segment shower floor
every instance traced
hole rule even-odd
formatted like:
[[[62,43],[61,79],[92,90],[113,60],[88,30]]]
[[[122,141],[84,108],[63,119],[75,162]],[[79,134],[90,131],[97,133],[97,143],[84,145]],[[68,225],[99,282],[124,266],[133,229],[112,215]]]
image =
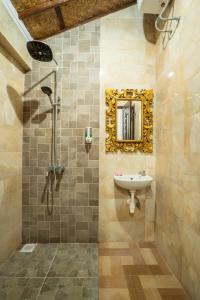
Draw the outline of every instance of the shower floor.
[[[6,261],[0,265],[0,300],[55,300],[65,300],[98,300],[98,246],[95,244],[38,244],[32,253],[24,253],[17,251]]]

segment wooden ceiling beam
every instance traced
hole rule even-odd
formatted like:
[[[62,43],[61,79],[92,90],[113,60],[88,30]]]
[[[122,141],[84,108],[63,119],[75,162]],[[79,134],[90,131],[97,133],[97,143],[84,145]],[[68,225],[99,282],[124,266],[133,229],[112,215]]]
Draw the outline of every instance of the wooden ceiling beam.
[[[60,7],[61,6],[56,6],[55,9],[56,14],[59,22],[60,30],[63,30],[65,28],[65,24],[64,21]]]
[[[75,28],[75,27],[83,25],[87,23],[95,20],[105,16],[109,14],[114,12],[119,11],[122,9],[128,8],[129,7],[137,3],[137,0],[133,0],[132,2],[125,4],[122,5],[117,8],[113,9],[111,9],[107,12],[102,13],[97,15],[95,15],[85,20],[79,22],[74,25],[66,27],[62,29],[55,33],[58,34],[68,30]],[[49,38],[55,35],[56,34],[51,34],[41,38],[38,38],[38,40],[43,40],[45,38]],[[75,0],[71,0],[73,1]]]
[[[26,18],[42,12],[48,9],[54,8],[58,7],[63,4],[66,4],[72,1],[76,1],[74,0],[51,0],[53,1],[46,2],[35,6],[31,8],[26,9],[21,12],[18,13],[19,18],[23,20],[24,19]]]

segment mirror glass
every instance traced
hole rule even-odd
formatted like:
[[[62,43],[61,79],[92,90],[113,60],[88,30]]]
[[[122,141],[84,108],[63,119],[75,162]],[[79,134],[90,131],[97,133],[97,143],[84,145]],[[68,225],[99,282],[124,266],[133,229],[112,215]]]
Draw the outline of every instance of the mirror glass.
[[[116,133],[117,135],[117,140],[120,141],[141,141],[142,139],[142,101],[140,100],[124,99],[117,99],[116,105],[117,129]]]

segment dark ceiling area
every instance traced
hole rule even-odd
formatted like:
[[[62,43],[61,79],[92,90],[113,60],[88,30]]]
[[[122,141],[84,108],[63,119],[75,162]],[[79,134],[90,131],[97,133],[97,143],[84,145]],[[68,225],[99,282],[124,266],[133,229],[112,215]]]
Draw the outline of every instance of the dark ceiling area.
[[[86,23],[111,13],[122,9],[130,6],[136,3],[136,0],[68,0],[11,0],[16,9],[18,13],[19,18],[23,21],[27,29],[33,38],[38,40],[47,38],[54,35],[64,31]]]

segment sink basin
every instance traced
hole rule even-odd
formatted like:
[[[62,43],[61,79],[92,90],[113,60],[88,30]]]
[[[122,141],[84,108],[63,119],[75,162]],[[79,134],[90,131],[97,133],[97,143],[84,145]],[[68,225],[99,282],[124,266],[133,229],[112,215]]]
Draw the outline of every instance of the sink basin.
[[[153,180],[153,178],[147,175],[143,176],[144,175],[122,175],[120,176],[114,176],[114,180],[116,184],[122,188],[126,189],[130,191],[134,191],[138,190],[143,189],[151,185],[151,183]]]
[[[131,198],[127,200],[127,202],[129,206],[129,210],[131,214],[134,214],[136,206],[137,200],[136,202],[135,196],[136,190],[144,189],[145,188],[151,185],[151,183],[153,180],[153,178],[147,175],[122,175],[116,176],[115,174],[114,178],[114,182],[119,186],[122,188],[129,190],[131,194]]]

